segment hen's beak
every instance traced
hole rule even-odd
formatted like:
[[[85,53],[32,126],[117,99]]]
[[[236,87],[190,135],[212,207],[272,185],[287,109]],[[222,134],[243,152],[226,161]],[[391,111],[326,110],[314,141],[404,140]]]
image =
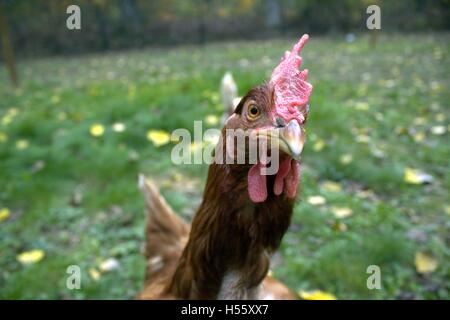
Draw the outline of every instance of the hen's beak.
[[[264,136],[268,138],[272,142],[272,146],[278,146],[280,150],[291,156],[295,159],[299,160],[305,141],[305,135],[303,127],[300,126],[296,120],[291,120],[288,125],[280,128],[276,128],[264,130],[259,132],[258,136]]]
[[[303,149],[304,144],[305,140],[304,128],[300,126],[296,120],[291,120],[287,126],[279,129],[280,140],[280,149],[288,154],[290,154],[294,159],[298,159]]]

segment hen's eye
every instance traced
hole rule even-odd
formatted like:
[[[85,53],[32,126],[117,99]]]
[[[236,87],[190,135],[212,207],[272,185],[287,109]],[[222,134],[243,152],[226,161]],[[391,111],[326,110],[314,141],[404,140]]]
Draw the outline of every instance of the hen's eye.
[[[254,104],[253,104],[249,106],[248,111],[248,117],[253,120],[254,119],[256,119],[260,114],[260,109]]]

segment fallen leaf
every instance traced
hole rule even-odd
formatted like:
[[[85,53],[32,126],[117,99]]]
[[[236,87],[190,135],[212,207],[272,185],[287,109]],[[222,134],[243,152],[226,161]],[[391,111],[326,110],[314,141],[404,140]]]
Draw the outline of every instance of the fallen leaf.
[[[422,125],[426,123],[426,119],[423,117],[416,117],[413,122],[416,125]]]
[[[356,137],[356,141],[360,143],[369,143],[370,141],[370,137],[367,135],[357,135]]]
[[[345,207],[333,207],[332,210],[333,214],[338,218],[345,218],[352,215],[353,213],[352,209]]]
[[[330,293],[324,292],[319,290],[315,290],[313,291],[300,291],[299,294],[300,297],[305,300],[337,300],[337,297],[334,295]]]
[[[91,136],[95,137],[99,137],[103,135],[105,130],[104,126],[102,124],[96,123],[97,124],[93,124],[90,128],[90,132]]]
[[[119,268],[120,264],[118,260],[114,258],[109,258],[101,263],[99,266],[99,268],[101,272],[106,272],[114,270],[118,268]]]
[[[101,276],[100,272],[96,269],[94,268],[90,268],[88,271],[88,272],[90,276],[94,281],[98,281],[99,280]]]
[[[435,117],[436,121],[441,122],[445,121],[446,119],[446,118],[445,114],[441,113],[438,114],[437,113]]]
[[[368,111],[369,109],[369,104],[366,102],[357,102],[355,106],[355,109],[361,111]]]
[[[7,142],[8,138],[7,134],[2,132],[0,132],[0,143],[2,143]]]
[[[33,264],[38,262],[42,260],[44,258],[45,254],[43,250],[36,249],[36,250],[27,251],[22,253],[17,256],[17,260],[21,263],[25,265]]]
[[[321,151],[325,146],[325,141],[321,139],[318,139],[313,145],[313,150],[317,152]]]
[[[417,185],[430,183],[434,180],[432,176],[417,169],[407,168],[405,168],[404,175],[404,181],[411,184],[419,184]]]
[[[16,149],[20,150],[24,150],[24,149],[28,148],[29,144],[29,142],[27,140],[23,139],[16,141]]]
[[[446,131],[446,130],[445,126],[441,125],[437,126],[433,126],[431,129],[431,133],[435,135],[443,135]]]
[[[415,264],[417,272],[423,274],[431,273],[431,272],[435,271],[438,266],[438,261],[432,256],[429,253],[417,251],[415,255]]]
[[[319,195],[315,196],[312,196],[308,197],[307,202],[312,205],[322,205],[326,203],[326,199],[323,197]]]
[[[332,225],[333,230],[343,232],[347,231],[347,229],[348,229],[346,224],[342,222],[338,221],[335,221]]]
[[[213,115],[208,115],[207,117],[206,115],[205,122],[209,125],[214,126],[218,124],[219,122],[219,118],[217,116]]]
[[[419,132],[421,131],[417,132],[413,134],[413,138],[415,142],[420,142],[424,141],[425,137],[425,136],[424,132]]]
[[[147,133],[147,139],[150,141],[157,147],[164,145],[170,142],[170,136],[166,131],[160,130],[149,130]]]
[[[331,181],[324,181],[321,185],[324,190],[331,192],[338,192],[342,191],[342,187],[339,183]]]
[[[345,155],[341,155],[340,160],[341,164],[346,165],[347,165],[353,161],[353,156],[350,154],[343,154]]]
[[[0,223],[4,221],[10,217],[10,210],[7,208],[3,208],[1,209],[0,210]]]
[[[447,215],[450,215],[450,205],[448,205],[445,207],[445,211]]]
[[[114,123],[112,127],[114,132],[120,133],[125,131],[126,129],[126,128],[125,124],[124,124],[120,122],[115,122],[117,123]]]

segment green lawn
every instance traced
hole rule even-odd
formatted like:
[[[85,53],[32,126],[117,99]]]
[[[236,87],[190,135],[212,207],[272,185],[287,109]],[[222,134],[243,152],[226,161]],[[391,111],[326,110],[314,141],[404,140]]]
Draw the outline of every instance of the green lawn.
[[[206,165],[175,166],[169,159],[173,144],[156,147],[146,137],[148,130],[155,129],[170,132],[177,128],[193,129],[193,120],[203,120],[209,115],[222,116],[218,87],[224,71],[231,70],[238,84],[240,94],[266,79],[284,51],[292,46],[295,39],[234,42],[182,47],[20,61],[19,66],[21,89],[11,91],[4,66],[0,69],[0,209],[9,208],[10,216],[0,222],[0,298],[132,298],[141,287],[145,264],[142,256],[144,217],[143,202],[137,188],[137,174],[142,172],[157,180],[165,196],[178,213],[189,219],[199,204],[207,169]],[[290,230],[286,235],[273,269],[273,274],[297,291],[318,289],[334,294],[340,299],[366,298],[373,299],[387,298],[450,299],[450,175],[449,118],[450,33],[414,36],[383,36],[375,49],[369,48],[367,38],[358,36],[354,43],[313,36],[303,53],[305,67],[310,68],[310,80],[314,86],[308,125],[308,140],[303,157],[301,193]],[[65,269],[72,264],[79,265],[82,271],[81,290],[67,290]],[[432,176],[434,181],[426,185],[408,183],[404,178],[405,168],[419,169]],[[369,290],[366,285],[368,265],[381,267],[381,290]],[[36,249],[46,253],[42,260],[28,265],[18,262],[18,254]],[[427,254],[430,272],[423,274],[416,270],[415,257],[418,252]],[[120,268],[97,274],[100,264],[108,258],[117,258]],[[95,122],[104,125],[104,135],[92,137],[89,130]],[[118,121],[126,125],[126,130],[118,134],[111,126]]]

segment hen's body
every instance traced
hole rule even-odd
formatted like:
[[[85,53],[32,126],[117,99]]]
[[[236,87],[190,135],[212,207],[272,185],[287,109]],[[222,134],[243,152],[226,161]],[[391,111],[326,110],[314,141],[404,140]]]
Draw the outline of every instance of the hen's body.
[[[137,298],[144,299],[213,299],[220,298],[243,299],[247,298],[258,299],[296,299],[295,295],[285,286],[267,274],[269,263],[269,256],[273,249],[277,248],[288,225],[290,217],[273,217],[273,210],[284,209],[276,207],[292,206],[292,201],[283,205],[274,199],[268,206],[246,203],[243,209],[239,204],[239,199],[230,199],[228,195],[240,193],[229,191],[247,188],[237,180],[223,187],[218,193],[208,194],[207,190],[215,190],[206,185],[204,200],[193,221],[194,228],[191,233],[192,238],[188,240],[190,227],[176,215],[172,211],[153,184],[141,175],[139,184],[144,195],[147,209],[146,246],[147,267],[144,288]],[[226,173],[226,168],[212,166],[208,175],[214,175],[215,179],[208,179],[212,187],[222,178],[215,171]],[[220,197],[223,206],[209,208],[210,197]],[[259,219],[254,219],[255,215],[259,215]],[[280,233],[273,233],[277,228]],[[293,211],[285,208],[288,213]],[[216,214],[210,214],[213,210]]]

